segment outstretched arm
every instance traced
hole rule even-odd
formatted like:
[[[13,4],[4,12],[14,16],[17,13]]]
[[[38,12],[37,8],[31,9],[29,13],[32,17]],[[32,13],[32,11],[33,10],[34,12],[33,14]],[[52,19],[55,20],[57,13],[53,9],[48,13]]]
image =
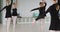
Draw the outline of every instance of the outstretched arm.
[[[16,0],[16,9],[18,4],[17,1],[19,0]]]
[[[45,8],[47,4],[45,1]]]
[[[0,10],[0,12],[5,9],[6,9],[6,6]]]
[[[36,9],[32,9],[31,11],[38,10],[40,8],[34,8]]]
[[[14,0],[11,0],[11,6],[13,2],[13,1]]]
[[[51,11],[51,9],[53,8],[49,7],[46,12],[39,17],[39,18],[44,17],[45,17],[47,13]],[[37,19],[36,18],[36,20],[37,20]]]
[[[52,9],[51,5],[46,11],[45,14],[46,14],[52,10]]]
[[[44,1],[44,6],[45,8],[47,4],[45,0],[42,0],[43,3]]]

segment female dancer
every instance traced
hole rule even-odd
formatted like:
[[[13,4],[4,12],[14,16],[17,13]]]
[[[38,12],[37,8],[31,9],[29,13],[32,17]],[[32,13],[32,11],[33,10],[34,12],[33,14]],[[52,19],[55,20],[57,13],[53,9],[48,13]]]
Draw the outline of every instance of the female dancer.
[[[13,3],[12,8],[12,12],[13,10],[12,14],[13,24],[13,30],[15,27],[16,22],[17,18],[17,4],[15,3]]]
[[[58,14],[59,10],[59,4],[57,4],[57,0],[53,0],[53,5],[50,6],[47,10],[45,14],[49,12],[50,12],[51,17],[51,21],[50,28],[49,27],[50,32],[55,32],[60,31],[60,22]]]
[[[11,9],[13,1],[14,0],[11,0],[11,2],[10,4],[10,0],[6,0],[6,5],[1,11],[5,9],[6,9],[6,14],[5,18],[7,19],[7,32],[9,32],[9,28],[11,20]]]
[[[40,7],[33,9],[30,11],[39,10],[39,16],[35,19],[36,21],[39,20],[40,18],[41,26],[40,28],[42,32],[44,27],[45,21],[46,20],[44,20],[46,15],[45,15],[42,17],[40,17],[41,15],[45,13],[46,4],[47,3],[43,0],[44,1],[39,3]],[[35,22],[35,21],[33,21],[33,25]]]
[[[39,17],[44,13],[45,13],[46,3],[45,2],[41,2],[39,3],[40,7],[33,9],[30,11],[39,10],[39,16],[35,19],[36,21],[40,19]],[[44,17],[40,18],[43,19],[44,19]]]
[[[17,14],[17,0],[16,1],[16,3],[13,3],[12,6],[12,12],[13,10],[12,14],[13,24],[13,30],[15,28],[15,24],[16,24],[17,17],[21,18],[21,16],[19,16],[18,12]]]

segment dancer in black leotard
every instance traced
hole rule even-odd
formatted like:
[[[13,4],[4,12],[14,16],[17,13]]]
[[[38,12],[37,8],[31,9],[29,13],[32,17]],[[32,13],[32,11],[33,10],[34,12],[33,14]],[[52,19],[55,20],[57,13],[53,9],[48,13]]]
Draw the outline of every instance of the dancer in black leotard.
[[[12,11],[13,9],[12,16],[17,16],[17,8],[13,8]],[[13,5],[14,5],[14,4],[13,3]]]
[[[51,18],[51,23],[49,28],[50,32],[55,32],[60,31],[60,22],[58,14],[59,10],[59,3],[58,5],[56,1],[58,0],[53,0],[53,5],[50,6],[47,10],[45,14],[48,14],[46,13],[50,12]]]
[[[30,11],[39,10],[39,16],[35,19],[36,21],[40,19],[40,17],[44,12],[45,14],[46,3],[45,2],[41,2],[39,3],[40,7],[33,9]],[[46,17],[41,17],[41,19],[44,19]]]
[[[13,26],[13,32],[15,31],[15,26],[17,18],[17,3],[13,3],[12,8],[12,12],[13,10],[12,14]]]
[[[10,5],[9,0],[5,0],[7,1],[6,5],[1,11],[5,9],[6,9],[6,14],[5,18],[9,18],[10,17],[11,19],[11,11],[12,1],[14,0],[11,0],[11,4]]]
[[[47,5],[45,1],[43,0],[43,1],[39,3],[40,7],[33,9],[30,11],[39,10],[39,16],[32,22],[33,24],[38,20],[40,20],[41,25],[40,28],[41,30],[40,31],[42,32],[45,26],[45,16],[47,15],[45,15],[42,17],[40,17],[41,15],[45,13],[46,5]],[[36,21],[35,22],[35,20],[36,20]]]
[[[13,1],[14,0],[11,0],[11,2],[10,4],[10,0],[6,0],[6,5],[1,11],[5,9],[6,9],[6,14],[5,18],[7,18],[7,32],[9,32],[9,28],[11,20],[11,9]]]

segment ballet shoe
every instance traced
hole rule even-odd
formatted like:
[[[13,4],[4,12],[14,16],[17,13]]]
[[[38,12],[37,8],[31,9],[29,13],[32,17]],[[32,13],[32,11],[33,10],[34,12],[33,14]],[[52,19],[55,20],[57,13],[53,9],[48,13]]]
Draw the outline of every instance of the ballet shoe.
[[[35,19],[32,23],[33,27],[34,26],[36,22]]]

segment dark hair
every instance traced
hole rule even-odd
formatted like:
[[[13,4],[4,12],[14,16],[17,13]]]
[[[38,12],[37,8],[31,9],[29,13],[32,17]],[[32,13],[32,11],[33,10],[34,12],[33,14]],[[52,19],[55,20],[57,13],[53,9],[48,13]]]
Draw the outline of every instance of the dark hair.
[[[39,5],[44,3],[45,2],[40,2]]]
[[[40,2],[39,5],[43,3],[44,2]]]
[[[57,0],[52,0],[55,1]]]

